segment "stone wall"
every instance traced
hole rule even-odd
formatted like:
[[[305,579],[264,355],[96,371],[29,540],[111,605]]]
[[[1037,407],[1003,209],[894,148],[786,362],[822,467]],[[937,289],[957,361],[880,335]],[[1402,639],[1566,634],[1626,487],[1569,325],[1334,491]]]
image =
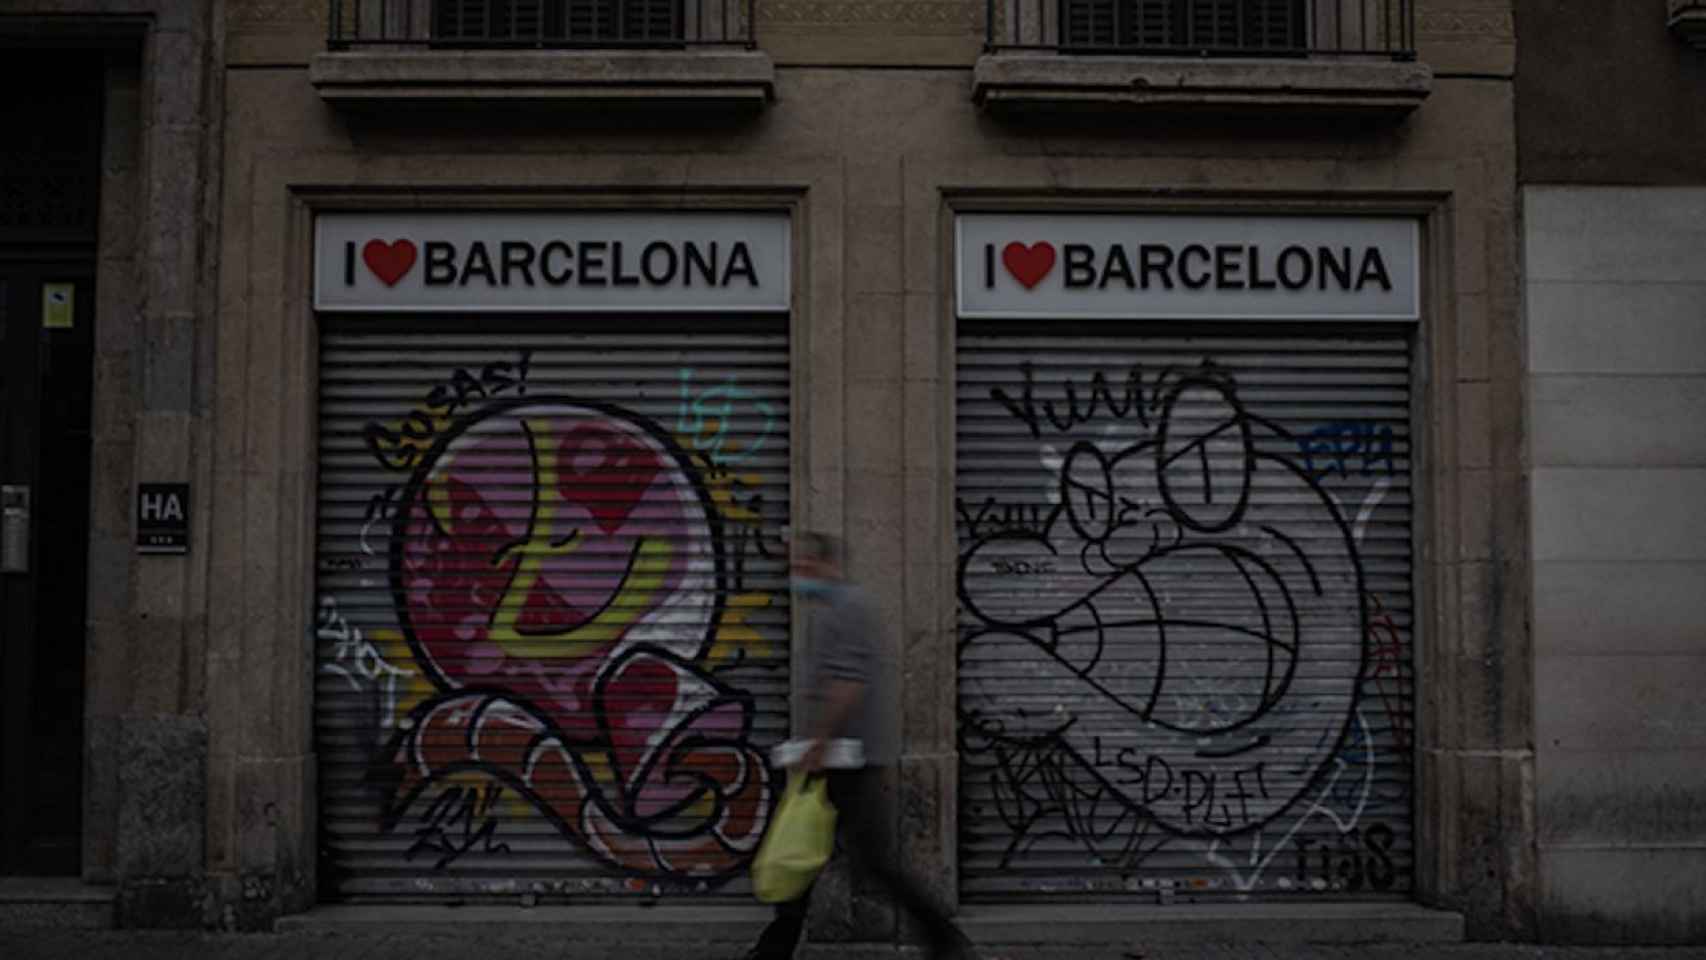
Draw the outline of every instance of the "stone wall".
[[[1540,932],[1547,940],[1699,941],[1706,936],[1706,815],[1699,800],[1706,788],[1706,724],[1697,708],[1698,681],[1706,669],[1706,413],[1706,188],[1527,187],[1524,191],[1528,379],[1532,417],[1535,680]]]
[[[1706,342],[1699,331],[1706,306],[1700,224],[1706,179],[1706,55],[1666,28],[1666,4],[1572,5],[1522,0],[1516,4],[1522,43],[1516,90],[1520,171],[1524,192],[1527,356],[1531,438],[1540,933],[1547,940],[1674,941],[1704,938],[1700,849],[1706,826],[1698,810],[1706,731],[1691,714],[1686,678],[1700,675],[1706,614],[1700,595],[1706,510],[1700,418],[1706,411]]]

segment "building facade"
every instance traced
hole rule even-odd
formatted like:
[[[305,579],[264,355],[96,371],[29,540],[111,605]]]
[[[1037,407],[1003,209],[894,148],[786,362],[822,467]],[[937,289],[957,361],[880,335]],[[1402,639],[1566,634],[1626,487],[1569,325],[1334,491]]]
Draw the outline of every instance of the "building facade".
[[[1705,8],[1678,0],[1663,10],[1632,6],[1585,10],[1574,19],[1551,16],[1546,4],[1518,4],[1523,43],[1517,93],[1523,219],[1534,570],[1538,852],[1542,933],[1551,939],[1626,940],[1655,936],[1699,942],[1706,894],[1699,812],[1702,730],[1678,685],[1700,673],[1706,618],[1699,595],[1703,462],[1699,421],[1706,350],[1700,339],[1706,268],[1699,241],[1706,190],[1706,118],[1698,105],[1706,89]],[[1606,68],[1597,83],[1587,83],[1575,72],[1583,56]]]
[[[89,884],[24,891],[21,911],[56,903],[90,919],[111,923],[113,891],[125,890],[134,916],[172,924],[188,914],[168,904],[193,885],[198,903],[208,889],[202,813],[210,809],[205,772],[209,723],[203,682],[206,572],[176,561],[137,563],[136,477],[200,488],[195,471],[212,463],[206,447],[213,403],[211,376],[219,183],[220,26],[211,3],[52,3],[9,5],[0,18],[8,81],[6,107],[12,126],[0,168],[7,203],[0,225],[0,288],[4,288],[4,575],[3,671],[7,705],[0,745],[7,820],[1,868],[6,874],[72,876]],[[206,508],[176,500],[178,511]]]
[[[787,589],[788,534],[834,532],[881,613],[902,853],[984,942],[1048,940],[1039,909],[1123,936],[1150,916],[1268,902],[1325,936],[1354,901],[1411,935],[1583,939],[1598,913],[1635,922],[1635,905],[1589,906],[1563,895],[1579,865],[1551,841],[1566,820],[1539,730],[1567,719],[1541,697],[1566,679],[1530,646],[1548,635],[1552,577],[1578,575],[1538,532],[1561,474],[1543,470],[1546,371],[1536,366],[1538,219],[1560,195],[1519,191],[1518,12],[1508,0],[1104,0],[868,3],[438,0],[300,0],[127,8],[68,0],[0,24],[12,42],[113,50],[100,56],[98,229],[79,234],[96,293],[8,259],[16,319],[41,339],[92,329],[88,573],[69,590],[43,574],[67,562],[39,552],[5,581],[11,610],[69,611],[49,588],[87,598],[85,626],[7,620],[8,658],[83,630],[83,661],[53,667],[78,691],[82,726],[49,743],[9,716],[6,764],[77,756],[81,820],[62,829],[60,860],[8,845],[8,873],[66,872],[115,895],[118,923],[256,928],[346,905],[484,903],[586,916],[635,904],[750,905],[745,872],[781,786],[767,756],[802,708],[805,611]],[[903,939],[884,905],[829,882],[816,938]],[[22,525],[41,550],[47,502],[78,491],[34,478]],[[1623,939],[1699,937],[1683,919]]]

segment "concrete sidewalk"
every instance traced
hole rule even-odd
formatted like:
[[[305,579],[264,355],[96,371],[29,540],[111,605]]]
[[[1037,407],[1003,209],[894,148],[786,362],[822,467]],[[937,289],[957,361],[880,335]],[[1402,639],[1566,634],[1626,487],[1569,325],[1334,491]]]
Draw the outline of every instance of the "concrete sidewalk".
[[[9,960],[259,960],[484,960],[498,957],[519,960],[735,960],[741,951],[687,937],[678,944],[662,944],[640,931],[645,943],[574,943],[557,936],[483,934],[477,937],[399,932],[349,934],[298,931],[275,934],[227,935],[141,931],[18,930],[0,931],[0,957]],[[1278,943],[1198,944],[1176,943],[1097,948],[982,947],[982,960],[1435,960],[1706,960],[1706,947],[1636,948],[1543,947],[1530,944],[1347,944]],[[802,950],[800,960],[923,960],[918,951],[883,948],[812,945]]]

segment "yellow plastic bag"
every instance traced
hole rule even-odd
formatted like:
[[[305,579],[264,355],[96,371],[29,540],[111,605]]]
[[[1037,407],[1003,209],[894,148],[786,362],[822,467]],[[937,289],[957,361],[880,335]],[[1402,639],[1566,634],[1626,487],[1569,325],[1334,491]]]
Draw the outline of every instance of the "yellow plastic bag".
[[[751,870],[754,893],[762,903],[781,903],[797,899],[805,893],[833,853],[836,810],[827,797],[826,777],[804,777],[797,772],[789,776],[789,782],[773,819],[761,843]]]

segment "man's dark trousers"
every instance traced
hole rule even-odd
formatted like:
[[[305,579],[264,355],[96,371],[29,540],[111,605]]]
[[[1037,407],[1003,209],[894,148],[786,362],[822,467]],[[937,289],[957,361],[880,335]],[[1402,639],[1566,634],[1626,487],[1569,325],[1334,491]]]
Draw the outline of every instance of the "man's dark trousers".
[[[840,853],[849,859],[855,878],[864,877],[874,880],[918,923],[934,956],[944,956],[964,940],[958,929],[915,879],[899,868],[891,828],[892,812],[882,793],[882,768],[866,768],[858,770],[828,772],[828,795],[837,810],[837,829]],[[764,931],[750,956],[758,960],[790,960],[803,930],[810,899],[810,888],[799,899],[776,906],[776,917]]]

